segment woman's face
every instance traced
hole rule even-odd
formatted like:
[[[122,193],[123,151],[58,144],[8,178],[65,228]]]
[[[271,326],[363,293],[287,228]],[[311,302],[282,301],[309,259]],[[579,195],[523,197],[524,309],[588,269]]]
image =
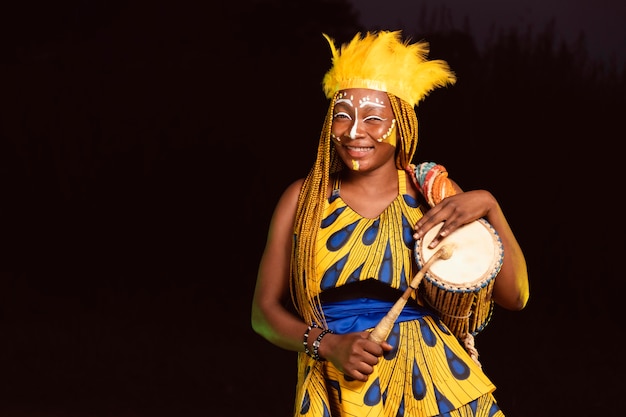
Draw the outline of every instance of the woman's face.
[[[372,169],[395,159],[396,135],[396,123],[388,95],[382,91],[360,88],[339,90],[334,102],[333,118],[331,129],[331,137],[338,153],[346,165],[355,171]]]

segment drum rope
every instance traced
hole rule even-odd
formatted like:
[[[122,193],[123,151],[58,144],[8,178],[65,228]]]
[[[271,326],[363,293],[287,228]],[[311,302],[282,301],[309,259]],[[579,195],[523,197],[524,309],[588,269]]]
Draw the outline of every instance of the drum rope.
[[[446,323],[446,319],[442,319],[446,325],[451,326],[451,330],[463,344],[465,349],[476,364],[482,368],[482,365],[479,361],[479,355],[474,343],[474,337],[470,331],[463,331],[462,335],[457,334],[464,328],[469,327],[468,322],[464,322],[465,325],[457,323]],[[469,318],[472,314],[471,310],[467,316],[459,316],[448,314],[438,310],[436,307],[431,304],[427,297],[423,297],[423,299],[432,309],[445,318],[458,319],[464,320]]]
[[[477,365],[482,368],[482,366],[478,359],[479,357],[478,350],[475,348],[474,343],[474,336],[470,333],[468,332],[463,339],[463,343],[466,350]]]
[[[427,297],[423,297],[424,301],[435,311],[440,315],[455,319],[469,319],[469,318],[472,314],[471,310],[467,315],[461,316],[446,313],[442,311],[441,311],[434,306]]]

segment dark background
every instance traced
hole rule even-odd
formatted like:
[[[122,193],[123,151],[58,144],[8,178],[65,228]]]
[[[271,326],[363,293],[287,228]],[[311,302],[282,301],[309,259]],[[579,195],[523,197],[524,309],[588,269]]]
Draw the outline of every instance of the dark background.
[[[2,6],[0,17],[0,243],[0,417],[290,416],[294,394],[296,354],[278,349],[252,332],[249,322],[251,295],[273,205],[286,185],[307,172],[312,162],[327,104],[319,84],[331,61],[323,31],[343,43],[361,28],[358,15],[348,1],[242,1],[216,5],[190,1],[143,0],[38,2],[31,0]],[[479,49],[472,34],[420,15],[411,34],[431,42],[431,58],[445,58],[460,78],[454,87],[434,91],[418,108],[421,135],[416,158],[441,163],[464,189],[488,188],[499,200],[527,256],[532,292],[527,309],[513,313],[497,309],[491,323],[476,339],[484,369],[497,386],[496,396],[508,417],[610,415],[622,410],[620,377],[626,371],[622,346],[624,273],[619,263],[625,248],[618,178],[622,178],[626,77],[625,68],[589,59],[583,43],[561,44],[549,25],[530,36],[507,30]]]

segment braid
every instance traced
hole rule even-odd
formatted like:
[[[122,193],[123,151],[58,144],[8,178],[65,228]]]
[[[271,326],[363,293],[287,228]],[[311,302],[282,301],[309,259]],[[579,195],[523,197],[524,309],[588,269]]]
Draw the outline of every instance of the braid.
[[[297,310],[306,322],[325,326],[325,322],[321,308],[321,303],[317,295],[312,295],[309,287],[306,283],[307,277],[314,277],[316,273],[316,265],[315,256],[317,235],[322,219],[324,202],[327,196],[330,173],[338,171],[342,165],[331,143],[330,136],[334,103],[333,99],[326,115],[319,142],[316,161],[305,179],[298,199],[294,229],[294,237],[291,270],[291,298]]]
[[[416,151],[418,140],[418,123],[416,114],[414,108],[407,102],[392,94],[388,94],[394,114],[397,120],[399,137],[396,153],[396,167],[399,169],[406,169],[411,162]]]

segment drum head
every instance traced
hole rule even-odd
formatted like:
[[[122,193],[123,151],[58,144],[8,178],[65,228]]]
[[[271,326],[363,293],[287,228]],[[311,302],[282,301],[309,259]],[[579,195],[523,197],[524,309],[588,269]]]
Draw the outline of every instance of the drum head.
[[[463,291],[467,290],[471,291],[484,286],[497,275],[502,263],[503,253],[502,244],[495,230],[486,220],[480,219],[460,227],[440,242],[438,246],[433,249],[427,247],[444,223],[441,223],[429,230],[425,236],[416,242],[415,257],[420,269],[441,246],[448,245],[452,247],[452,256],[448,259],[439,259],[432,264],[424,277],[439,286],[446,289]]]

